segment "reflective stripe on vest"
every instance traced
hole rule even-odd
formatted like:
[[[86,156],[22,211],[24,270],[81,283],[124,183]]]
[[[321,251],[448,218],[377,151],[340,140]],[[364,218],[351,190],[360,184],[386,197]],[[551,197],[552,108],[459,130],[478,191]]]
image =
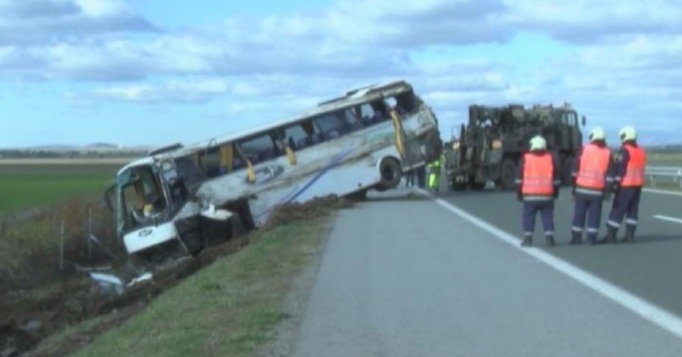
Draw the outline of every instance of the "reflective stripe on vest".
[[[605,178],[608,167],[609,159],[611,154],[609,149],[604,147],[603,148],[593,144],[588,144],[583,148],[583,152],[580,158],[580,166],[577,175],[576,184],[581,187],[599,190],[603,190],[605,187]]]
[[[629,145],[625,145],[624,148],[628,152],[629,160],[627,164],[626,170],[621,182],[621,187],[641,187],[644,183],[644,179],[646,160],[646,156],[644,151],[642,148]]]
[[[551,154],[546,153],[542,155],[537,155],[528,153],[524,155],[524,166],[522,186],[522,194],[527,195],[552,195],[554,190],[553,185],[553,166]]]

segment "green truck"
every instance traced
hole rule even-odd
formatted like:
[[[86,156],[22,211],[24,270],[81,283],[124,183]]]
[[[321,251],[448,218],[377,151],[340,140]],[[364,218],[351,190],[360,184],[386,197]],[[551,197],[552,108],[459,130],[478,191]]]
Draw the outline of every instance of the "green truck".
[[[503,190],[515,190],[515,181],[519,160],[528,149],[529,138],[540,133],[547,141],[548,150],[558,159],[563,184],[571,184],[571,170],[576,156],[582,145],[582,133],[579,127],[585,125],[586,119],[583,115],[579,123],[577,112],[566,102],[562,106],[538,105],[527,107],[517,104],[498,106],[470,105],[468,123],[461,125],[458,137],[453,135],[451,141],[444,144],[445,170],[448,183],[453,190],[463,190],[469,188],[473,190],[482,190],[490,181]]]

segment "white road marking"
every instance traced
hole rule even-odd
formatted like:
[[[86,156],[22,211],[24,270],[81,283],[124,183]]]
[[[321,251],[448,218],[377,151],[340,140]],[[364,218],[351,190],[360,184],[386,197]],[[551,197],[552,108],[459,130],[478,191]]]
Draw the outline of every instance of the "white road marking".
[[[571,278],[649,321],[668,331],[678,337],[682,339],[682,320],[677,316],[625,290],[571,264],[542,250],[532,247],[520,247],[520,239],[506,232],[442,199],[435,197],[435,202],[450,211],[503,241],[543,262]],[[433,197],[429,192],[422,189],[416,189],[422,194]]]
[[[658,219],[668,221],[677,223],[682,224],[682,219],[678,218],[661,215],[654,215],[653,217]]]

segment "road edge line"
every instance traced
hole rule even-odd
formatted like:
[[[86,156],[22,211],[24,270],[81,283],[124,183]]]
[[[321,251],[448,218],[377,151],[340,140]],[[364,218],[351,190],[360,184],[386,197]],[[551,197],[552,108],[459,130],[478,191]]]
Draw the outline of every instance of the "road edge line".
[[[422,194],[434,198],[434,202],[501,240],[513,246],[519,250],[541,261],[560,272],[638,315],[682,339],[682,320],[676,315],[625,290],[555,256],[534,247],[520,247],[520,239],[465,211],[455,205],[433,195],[422,189],[415,189]]]

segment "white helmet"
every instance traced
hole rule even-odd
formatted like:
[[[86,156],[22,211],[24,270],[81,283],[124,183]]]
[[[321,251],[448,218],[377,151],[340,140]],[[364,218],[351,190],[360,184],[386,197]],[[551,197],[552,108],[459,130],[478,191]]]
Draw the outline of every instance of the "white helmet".
[[[625,126],[620,130],[619,135],[620,138],[622,142],[633,140],[636,140],[637,136],[637,134],[635,130],[632,126]]]
[[[601,127],[595,127],[590,131],[589,136],[589,141],[601,140],[605,140],[606,136],[604,129]]]
[[[546,148],[546,141],[542,136],[538,135],[537,135],[530,140],[530,149],[531,151],[540,150],[545,150]]]

